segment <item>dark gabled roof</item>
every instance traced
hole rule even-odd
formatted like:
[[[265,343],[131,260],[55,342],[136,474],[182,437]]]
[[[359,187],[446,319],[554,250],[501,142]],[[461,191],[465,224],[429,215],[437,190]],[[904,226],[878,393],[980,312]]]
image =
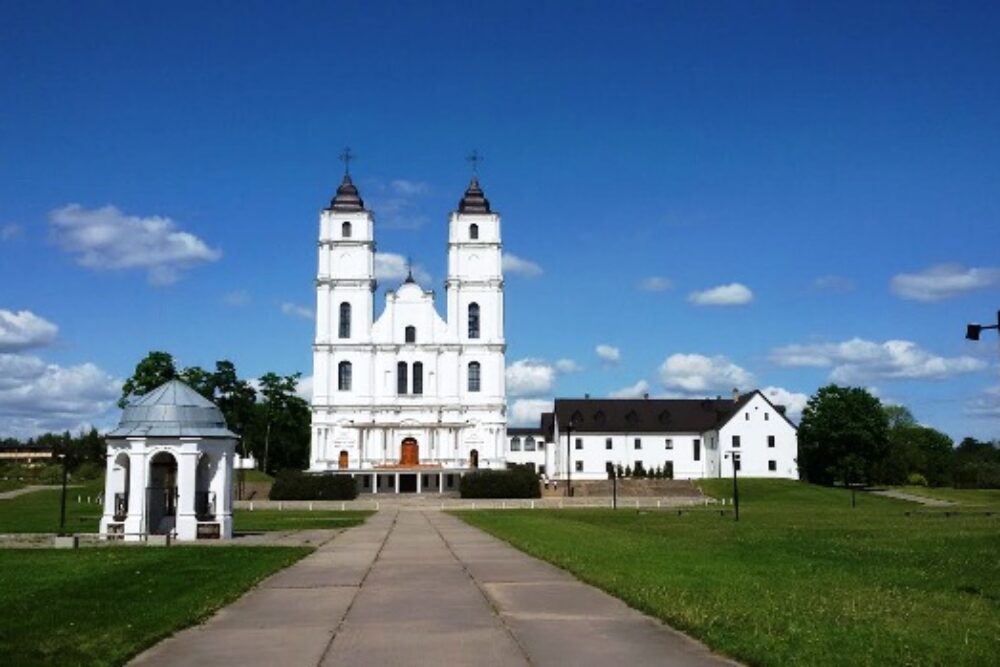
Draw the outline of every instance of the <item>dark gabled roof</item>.
[[[547,413],[542,413],[540,421],[541,425],[541,430],[545,437],[546,442],[553,442],[554,434],[554,412],[545,412]]]
[[[343,180],[330,204],[328,210],[343,212],[355,212],[364,210],[364,203],[357,188],[354,184],[349,174],[345,174]]]
[[[540,427],[507,427],[507,437],[519,436],[521,437],[528,436],[541,436],[543,432]]]
[[[702,399],[555,399],[555,411],[561,430],[565,430],[567,425],[572,421],[574,432],[696,432],[700,433],[718,428],[744,407],[757,392],[750,392],[739,396],[735,402],[732,398]]]
[[[485,197],[484,193],[479,184],[478,179],[475,175],[472,179],[459,204],[459,213],[474,213],[487,214],[491,212],[489,200]]]

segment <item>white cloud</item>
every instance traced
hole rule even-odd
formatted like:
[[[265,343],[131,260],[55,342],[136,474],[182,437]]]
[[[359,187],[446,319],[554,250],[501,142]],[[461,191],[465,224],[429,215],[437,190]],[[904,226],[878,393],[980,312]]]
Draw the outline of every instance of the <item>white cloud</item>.
[[[819,290],[844,293],[852,291],[856,288],[856,283],[852,279],[842,276],[830,274],[818,277],[814,279],[812,284],[813,288]]]
[[[1000,285],[1000,268],[990,267],[972,267],[966,268],[959,264],[939,264],[931,267],[921,272],[908,274],[898,274],[891,279],[890,285],[891,291],[901,298],[928,302],[951,298],[971,291]]]
[[[306,401],[311,403],[313,395],[314,379],[311,375],[309,376],[304,376],[299,378],[296,389],[296,395]]]
[[[404,281],[408,274],[408,259],[400,254],[385,252],[376,252],[374,260],[375,278],[380,281]],[[420,285],[428,285],[433,281],[430,275],[420,264],[413,264],[412,269],[414,278]]]
[[[602,361],[607,364],[616,364],[620,361],[621,357],[619,348],[606,344],[600,344],[595,347],[595,352]]]
[[[49,431],[75,430],[100,418],[106,418],[119,396],[122,382],[90,363],[67,367],[46,363],[37,357],[13,354],[0,354],[0,435],[26,437]]]
[[[965,411],[967,415],[977,418],[996,419],[1000,419],[1000,385],[985,389],[980,396],[978,396],[969,401],[966,405]]]
[[[564,374],[574,373],[583,371],[583,367],[574,360],[563,358],[565,359],[560,359],[555,362],[555,367],[558,372]]]
[[[511,405],[509,412],[509,418],[511,426],[537,426],[540,421],[540,417],[543,412],[551,412],[553,409],[553,401],[550,399],[538,399],[523,398],[515,400]]]
[[[633,385],[610,392],[609,397],[617,399],[632,398],[641,398],[649,393],[650,386],[648,382],[644,380],[640,380]]]
[[[793,392],[780,387],[769,386],[761,390],[764,395],[775,405],[783,405],[786,409],[786,416],[797,423],[800,420],[802,412],[808,402],[809,396],[803,393]]]
[[[982,370],[987,367],[987,362],[969,356],[945,357],[935,355],[921,348],[914,342],[902,340],[889,340],[882,343],[856,338],[837,343],[793,344],[772,350],[771,357],[776,364],[789,367],[831,367],[830,380],[837,383],[854,384],[874,379],[940,379],[959,374]]]
[[[23,233],[23,229],[20,225],[13,223],[8,223],[0,227],[0,242],[8,241],[20,237]]]
[[[223,304],[234,307],[238,307],[248,305],[251,301],[251,297],[248,291],[240,289],[238,290],[231,291],[223,295],[222,300]]]
[[[753,385],[754,379],[752,374],[721,355],[710,357],[699,354],[672,354],[659,367],[659,377],[664,387],[689,393],[705,394],[715,392],[727,392],[734,388],[745,390]]]
[[[427,216],[419,212],[420,201],[429,191],[428,185],[423,182],[404,179],[393,179],[387,183],[379,182],[373,185],[369,206],[376,215],[381,228],[416,230],[423,226],[428,220]]]
[[[514,275],[530,278],[541,276],[543,272],[542,268],[535,262],[522,258],[508,252],[504,252],[502,256],[502,268],[505,274]]]
[[[751,290],[741,283],[731,283],[726,285],[722,285],[700,291],[694,291],[689,295],[688,300],[697,305],[722,306],[744,305],[751,302],[754,296]]]
[[[197,264],[217,261],[221,256],[221,251],[209,247],[200,239],[191,233],[179,230],[171,219],[159,216],[139,217],[126,215],[114,206],[88,210],[77,204],[71,204],[49,213],[54,239],[63,250],[77,256],[77,261],[80,265],[97,270],[144,269],[150,283],[159,285],[172,283],[179,279],[183,271]]]
[[[10,352],[48,345],[55,339],[59,329],[56,325],[29,311],[23,310],[16,312],[0,309],[0,352]]]
[[[553,388],[556,377],[556,371],[555,367],[541,360],[528,358],[515,361],[506,368],[506,382],[508,394],[512,396],[529,396],[549,393]]]
[[[288,316],[297,317],[304,319],[311,320],[314,318],[313,312],[310,308],[292,303],[288,302],[284,302],[280,304],[280,309],[282,313]]]
[[[638,285],[638,289],[645,291],[655,291],[653,292],[664,291],[673,288],[673,282],[665,277],[659,276],[650,276],[641,280]]]

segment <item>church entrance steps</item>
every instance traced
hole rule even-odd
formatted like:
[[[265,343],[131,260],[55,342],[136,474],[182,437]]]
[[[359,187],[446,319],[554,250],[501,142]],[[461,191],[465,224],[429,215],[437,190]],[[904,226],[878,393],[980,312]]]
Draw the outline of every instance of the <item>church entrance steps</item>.
[[[567,574],[441,512],[388,510],[378,512],[364,524],[343,532],[298,563],[272,577],[198,627],[184,630],[135,658],[133,665],[278,665],[294,667],[373,665],[479,665],[518,666],[631,664],[703,667],[732,664],[693,640],[632,609],[620,601],[577,580]]]

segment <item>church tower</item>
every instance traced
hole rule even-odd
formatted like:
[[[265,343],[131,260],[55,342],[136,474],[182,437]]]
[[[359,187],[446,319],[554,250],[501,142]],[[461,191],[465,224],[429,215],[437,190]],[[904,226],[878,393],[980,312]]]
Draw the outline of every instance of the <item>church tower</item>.
[[[312,457],[314,463],[331,444],[331,425],[326,422],[334,407],[335,397],[338,407],[346,407],[343,402],[356,402],[372,394],[372,361],[371,342],[376,284],[374,270],[374,217],[366,208],[348,172],[344,177],[329,206],[321,212],[318,248],[319,257],[317,278],[316,331],[314,346],[314,367]]]

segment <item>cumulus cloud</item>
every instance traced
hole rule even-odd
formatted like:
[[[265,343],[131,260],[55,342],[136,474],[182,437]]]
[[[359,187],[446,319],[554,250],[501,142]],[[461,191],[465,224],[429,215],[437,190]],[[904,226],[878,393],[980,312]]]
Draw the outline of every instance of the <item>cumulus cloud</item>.
[[[859,338],[855,338],[838,343],[794,344],[772,350],[771,357],[776,364],[788,367],[831,367],[830,380],[837,383],[854,384],[876,379],[941,379],[960,374],[978,371],[987,367],[987,362],[969,356],[945,357],[935,355],[911,341],[901,340],[888,340],[880,343]]]
[[[837,275],[832,275],[817,276],[813,281],[812,285],[815,290],[845,293],[855,290],[856,284],[852,279]]]
[[[385,252],[376,252],[374,260],[375,278],[380,281],[400,282],[406,279],[408,272],[408,259],[400,254]],[[420,285],[428,285],[433,281],[430,275],[421,264],[413,264],[412,269],[414,278]]]
[[[638,289],[645,291],[659,292],[667,290],[673,287],[673,282],[665,277],[659,276],[649,276],[641,280],[638,285]]]
[[[63,250],[76,256],[79,265],[96,270],[115,270],[144,269],[150,283],[160,285],[173,283],[179,279],[183,271],[201,263],[218,261],[222,252],[211,248],[197,236],[179,229],[170,218],[158,216],[141,217],[127,215],[112,205],[89,210],[77,204],[70,204],[49,213],[53,238]]]
[[[565,358],[556,361],[555,364],[556,369],[559,373],[566,374],[579,372],[583,370],[583,367],[574,360]]]
[[[964,267],[959,264],[939,264],[931,267],[921,272],[908,274],[904,273],[894,276],[890,283],[891,291],[901,298],[929,302],[951,298],[972,291],[1000,285],[1000,268],[992,267]]]
[[[531,278],[540,276],[543,272],[542,268],[535,262],[522,258],[508,252],[504,252],[502,256],[502,268],[505,274]]]
[[[751,302],[754,296],[751,290],[741,283],[731,283],[726,285],[722,285],[700,291],[693,291],[687,299],[692,303],[697,305],[720,306],[726,306],[743,305]]]
[[[15,312],[8,310],[0,309],[0,352],[10,352],[44,346],[54,341],[58,332],[58,326],[27,310]]]
[[[796,423],[801,419],[801,415],[808,401],[809,396],[803,393],[790,391],[781,387],[769,386],[761,390],[764,395],[775,405],[783,405],[786,409],[786,416]]]
[[[307,307],[288,302],[284,302],[280,304],[280,309],[283,314],[288,316],[301,318],[303,319],[312,320],[314,317],[313,310]]]
[[[699,354],[672,354],[659,366],[659,379],[666,389],[688,393],[703,394],[715,392],[727,392],[734,388],[745,390],[754,384],[753,374],[720,355],[710,357]]]
[[[20,225],[13,223],[10,223],[0,226],[0,242],[5,242],[20,237],[23,233],[23,229]]]
[[[648,382],[644,380],[640,380],[633,385],[616,390],[609,393],[609,397],[614,399],[641,398],[649,393],[650,387]]]
[[[510,405],[509,414],[509,421],[512,426],[537,426],[540,421],[540,417],[543,412],[551,412],[553,409],[553,401],[550,399],[521,398],[516,400]]]
[[[423,200],[430,190],[427,184],[420,181],[399,178],[384,182],[374,183],[370,190],[371,194],[368,198],[368,205],[378,218],[379,227],[386,228],[414,230],[421,228],[428,220],[427,216],[419,211]]]
[[[38,357],[14,354],[0,354],[0,435],[24,438],[49,431],[77,430],[80,426],[105,417],[113,409],[123,383],[91,363],[67,367],[46,363]]]
[[[233,307],[239,307],[247,305],[252,301],[248,291],[240,289],[228,292],[223,295],[222,299],[223,304]]]
[[[529,396],[549,393],[553,388],[556,377],[556,370],[554,366],[541,360],[528,358],[518,360],[506,367],[506,382],[508,394],[512,396]]]
[[[595,352],[602,362],[609,364],[616,364],[620,361],[621,357],[619,348],[608,344],[600,344],[595,347]]]

